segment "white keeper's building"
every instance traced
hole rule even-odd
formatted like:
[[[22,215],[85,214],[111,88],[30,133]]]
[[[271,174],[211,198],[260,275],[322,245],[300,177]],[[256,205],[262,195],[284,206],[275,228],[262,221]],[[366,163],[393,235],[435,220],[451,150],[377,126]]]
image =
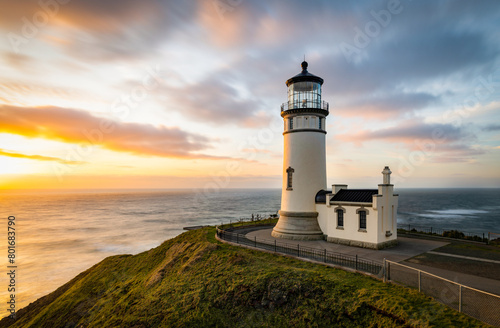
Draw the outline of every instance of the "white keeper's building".
[[[302,72],[287,80],[288,94],[288,101],[282,105],[281,112],[284,122],[284,142],[283,179],[280,217],[272,233],[273,237],[298,240],[313,240],[324,239],[330,242],[362,247],[379,249],[392,246],[397,243],[397,217],[398,195],[393,193],[393,186],[390,182],[390,169],[386,166],[382,171],[383,183],[378,185],[378,189],[348,189],[347,185],[334,184],[331,190],[327,190],[326,159],[326,118],[329,113],[329,104],[321,99],[321,90],[323,79],[308,72],[308,64],[304,61],[302,65]]]

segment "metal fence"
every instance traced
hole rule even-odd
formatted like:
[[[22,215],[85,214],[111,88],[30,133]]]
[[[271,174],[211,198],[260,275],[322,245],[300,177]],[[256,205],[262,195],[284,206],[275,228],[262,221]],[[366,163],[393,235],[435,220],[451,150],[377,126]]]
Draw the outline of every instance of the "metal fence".
[[[467,232],[450,229],[442,229],[429,226],[422,226],[407,224],[398,224],[397,227],[399,232],[419,233],[426,234],[431,236],[435,236],[466,240],[470,241],[474,241],[488,243],[489,234],[481,233]]]
[[[488,243],[494,245],[500,245],[500,233],[498,233],[488,232]]]
[[[236,232],[224,230],[217,226],[216,231],[218,238],[227,241],[275,252],[299,257],[350,268],[376,275],[382,274],[383,264],[376,261],[360,258],[356,255],[349,255],[336,252],[327,251],[326,249],[320,249],[308,247],[297,244],[287,243],[275,240],[268,240],[255,237],[252,239],[247,238],[245,234],[240,234]]]
[[[427,272],[391,261],[385,259],[384,268],[384,280],[393,282],[415,288],[427,295],[431,296],[438,301],[458,311],[491,325],[500,327],[500,296],[489,293],[460,284],[432,274]]]

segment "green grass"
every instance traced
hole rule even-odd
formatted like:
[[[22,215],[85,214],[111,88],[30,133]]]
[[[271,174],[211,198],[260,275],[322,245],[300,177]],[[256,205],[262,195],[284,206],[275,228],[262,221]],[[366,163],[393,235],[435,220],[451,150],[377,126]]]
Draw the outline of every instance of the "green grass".
[[[252,221],[237,221],[219,226],[222,229],[234,228],[241,227],[260,226],[263,225],[274,225],[278,222],[278,218],[267,218],[265,219],[258,220]]]
[[[187,232],[149,251],[132,256],[114,256],[108,258],[81,274],[59,289],[18,312],[18,320],[10,327],[332,327],[484,327],[482,323],[454,311],[411,289],[384,283],[366,276],[312,263],[220,243],[214,239],[215,228],[211,227]],[[13,322],[4,319],[0,323],[0,327],[6,327]]]
[[[500,261],[500,248],[490,245],[471,244],[463,243],[452,243],[434,250],[434,251],[452,254],[473,257],[488,259],[493,260]]]

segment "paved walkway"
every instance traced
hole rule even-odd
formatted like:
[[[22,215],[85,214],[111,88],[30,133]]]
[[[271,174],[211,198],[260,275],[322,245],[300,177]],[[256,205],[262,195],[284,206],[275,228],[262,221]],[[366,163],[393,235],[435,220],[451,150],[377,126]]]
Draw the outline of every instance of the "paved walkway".
[[[275,239],[280,242],[292,244],[321,249],[326,249],[329,251],[352,255],[357,255],[361,258],[382,262],[384,258],[395,262],[399,262],[442,246],[449,244],[448,242],[401,237],[398,237],[399,244],[396,246],[391,248],[380,250],[376,250],[343,245],[327,242],[323,240],[313,241],[299,241],[293,240],[277,239],[271,236],[272,228],[266,228],[264,229],[255,230],[246,234],[247,238],[252,240],[256,237],[259,239],[265,239],[274,242]]]
[[[399,244],[391,248],[380,250],[375,250],[336,244],[322,240],[314,241],[300,241],[275,238],[271,236],[272,228],[267,227],[263,229],[252,228],[245,236],[252,241],[255,237],[259,240],[265,239],[272,243],[276,240],[281,242],[320,249],[326,249],[329,251],[352,255],[357,255],[361,258],[382,262],[384,258],[396,262],[401,262],[423,253],[430,252],[434,249],[449,244],[449,242],[424,239],[402,237],[398,237]],[[500,295],[500,280],[495,280],[436,268],[412,263],[405,262],[404,265],[413,267],[461,284],[467,286],[498,295]],[[246,233],[242,231],[238,233]]]
[[[426,252],[429,254],[433,254],[438,255],[452,257],[465,259],[477,261],[487,262],[491,263],[500,264],[500,261],[488,259],[473,257],[460,255],[445,253],[441,252],[430,251]]]

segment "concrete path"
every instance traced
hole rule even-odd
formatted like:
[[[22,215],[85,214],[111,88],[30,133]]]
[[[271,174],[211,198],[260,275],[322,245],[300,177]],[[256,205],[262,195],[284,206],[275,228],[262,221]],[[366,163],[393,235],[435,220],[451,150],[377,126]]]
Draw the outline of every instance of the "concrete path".
[[[361,258],[382,262],[384,258],[395,262],[399,262],[434,249],[449,244],[448,242],[418,239],[412,238],[398,237],[399,244],[394,247],[382,250],[375,250],[349,246],[327,242],[323,240],[313,241],[297,241],[293,240],[277,239],[271,236],[272,228],[266,228],[252,231],[247,233],[246,237],[252,240],[256,237],[259,239],[265,239],[273,243],[275,239],[280,242],[287,243],[293,245],[299,244],[302,246],[320,249],[327,249],[327,251],[337,252],[350,255],[357,255]]]
[[[398,237],[399,244],[394,247],[382,250],[374,250],[336,244],[327,242],[322,240],[318,241],[298,241],[275,238],[271,236],[272,227],[263,229],[253,228],[246,231],[240,231],[248,238],[253,241],[255,237],[259,240],[269,240],[269,243],[274,243],[274,240],[292,245],[300,244],[302,246],[320,249],[326,249],[329,251],[352,255],[357,255],[361,258],[382,262],[384,258],[396,262],[401,262],[420,254],[428,252],[432,253],[432,250],[448,244],[449,242],[424,239],[402,237]],[[412,263],[404,262],[405,265],[427,272],[458,283],[467,286],[498,295],[500,295],[500,280],[495,280],[436,268]],[[440,252],[439,255],[445,255]]]
[[[459,258],[470,260],[486,262],[498,264],[500,264],[500,261],[487,259],[474,257],[459,255],[446,253],[431,251],[426,252],[429,254],[432,254],[444,256]]]

